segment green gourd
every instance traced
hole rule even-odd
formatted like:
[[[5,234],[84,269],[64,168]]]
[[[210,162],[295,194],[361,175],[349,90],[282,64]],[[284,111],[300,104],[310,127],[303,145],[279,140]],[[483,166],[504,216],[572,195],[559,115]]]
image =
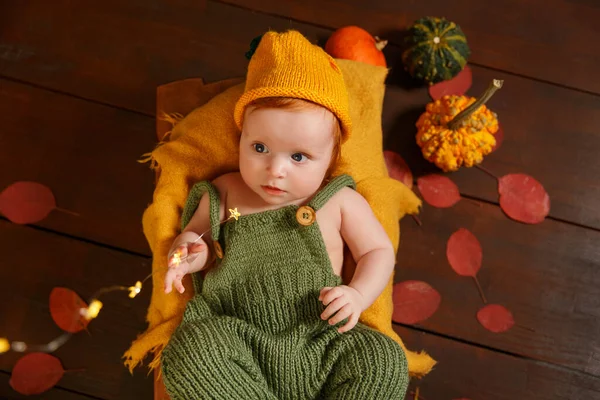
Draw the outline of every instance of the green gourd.
[[[471,53],[464,33],[458,25],[443,18],[431,17],[425,17],[416,21],[409,29],[405,41],[405,49],[402,55],[402,60],[407,71],[413,77],[431,84],[450,79],[456,76],[464,67]]]

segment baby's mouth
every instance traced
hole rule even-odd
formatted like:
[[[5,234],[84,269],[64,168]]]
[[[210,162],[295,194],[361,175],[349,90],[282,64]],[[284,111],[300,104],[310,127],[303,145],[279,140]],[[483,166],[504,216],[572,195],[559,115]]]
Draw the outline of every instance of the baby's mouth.
[[[273,195],[280,195],[285,193],[285,191],[278,188],[274,186],[266,185],[262,185],[261,188],[267,193]]]

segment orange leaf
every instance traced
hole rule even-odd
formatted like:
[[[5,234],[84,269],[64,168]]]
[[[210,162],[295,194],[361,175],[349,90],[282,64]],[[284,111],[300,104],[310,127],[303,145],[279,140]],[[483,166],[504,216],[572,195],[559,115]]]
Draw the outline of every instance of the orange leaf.
[[[534,224],[542,222],[549,213],[550,209],[550,200],[548,194],[542,185],[531,176],[524,174],[508,174],[498,179],[498,189],[500,196],[499,202],[502,209],[508,216],[514,220],[530,224]]]
[[[513,316],[511,312],[503,306],[495,304],[491,304],[485,306],[478,311],[477,318],[482,326],[492,332],[497,333],[503,332],[508,330],[515,324]]]
[[[18,360],[13,369],[9,383],[14,390],[24,395],[30,395],[39,394],[44,392],[55,386],[64,374],[64,370],[59,359],[49,354],[36,352],[28,354]]]
[[[447,177],[436,174],[430,174],[417,179],[417,184],[420,192],[426,202],[432,206],[439,208],[447,208],[452,206],[460,200],[460,196],[458,188],[454,182]]]
[[[392,319],[397,323],[412,324],[424,321],[433,315],[437,310],[441,301],[441,297],[439,293],[427,283],[421,281],[409,280],[394,285],[393,294],[393,301],[394,307]]]
[[[12,184],[5,189],[0,194],[0,212],[6,216],[10,221],[20,224],[26,224],[38,222],[46,217],[56,206],[55,198],[50,189],[46,186],[35,182],[21,181]]]
[[[391,151],[384,151],[384,157],[389,176],[401,182],[405,185],[410,189],[412,189],[413,183],[413,175],[410,169],[404,160],[400,155],[395,152]]]
[[[445,81],[440,82],[429,87],[429,93],[432,99],[436,100],[441,98],[445,95],[455,95],[460,96],[466,93],[471,86],[472,82],[472,73],[468,65],[465,65],[462,71],[453,78]]]
[[[65,331],[73,333],[76,333],[86,328],[89,322],[80,313],[81,308],[87,308],[88,306],[76,293],[69,289],[61,287],[54,287],[50,295],[49,304],[50,311],[53,319],[58,326]]]
[[[470,276],[475,277],[481,266],[482,262],[482,251],[481,246],[478,240],[471,232],[464,228],[461,228],[451,235],[447,243],[447,258],[451,266],[458,275],[465,276]]]

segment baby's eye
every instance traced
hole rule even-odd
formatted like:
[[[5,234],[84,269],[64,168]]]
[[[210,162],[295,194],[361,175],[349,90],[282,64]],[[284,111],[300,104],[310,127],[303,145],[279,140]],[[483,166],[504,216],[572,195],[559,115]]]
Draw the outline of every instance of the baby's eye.
[[[299,162],[305,161],[307,158],[304,154],[300,153],[296,153],[291,156],[291,157],[294,161]]]
[[[259,153],[266,153],[267,151],[266,146],[260,143],[255,143],[254,145],[253,143],[254,150]]]

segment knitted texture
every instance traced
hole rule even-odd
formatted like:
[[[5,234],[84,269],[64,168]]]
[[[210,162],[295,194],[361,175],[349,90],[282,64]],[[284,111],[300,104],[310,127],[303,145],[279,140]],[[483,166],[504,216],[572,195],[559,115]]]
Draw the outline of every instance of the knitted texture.
[[[239,130],[242,130],[244,114],[247,105],[257,99],[268,97],[291,97],[311,101],[328,109],[339,119],[342,130],[342,141],[347,140],[351,132],[352,123],[349,114],[348,96],[342,72],[334,59],[325,52],[321,47],[312,44],[298,31],[291,30],[283,33],[268,32],[263,35],[258,46],[249,63],[244,93],[236,104],[234,112],[234,119]]]
[[[177,86],[176,91],[159,90],[158,94],[171,97],[160,101],[167,111],[186,113],[186,117],[174,126],[169,140],[151,152],[160,172],[152,201],[143,216],[143,230],[152,251],[153,291],[147,315],[149,326],[131,345],[125,354],[125,363],[131,371],[151,352],[153,357],[149,364],[150,368],[158,368],[162,350],[181,321],[185,305],[193,294],[191,277],[184,277],[185,293],[164,293],[164,271],[169,249],[180,230],[180,217],[192,184],[204,180],[211,180],[224,173],[236,171],[238,167],[239,132],[233,119],[233,109],[244,90],[244,84],[232,84],[226,88],[222,82],[209,85],[206,91],[201,92],[196,80],[179,81],[166,86]],[[337,59],[338,64],[343,73],[349,96],[351,118],[353,122],[352,135],[342,146],[342,162],[334,174],[348,173],[356,180],[357,190],[369,203],[375,215],[384,228],[397,253],[400,239],[399,221],[405,214],[417,214],[422,201],[404,185],[388,176],[383,157],[381,119],[387,69],[353,61]],[[389,336],[403,346],[402,340],[392,328],[392,299],[393,277],[391,277],[386,288],[370,307],[361,314],[360,321]],[[405,349],[411,374],[419,377],[430,371],[435,362],[427,353],[410,351]],[[203,105],[206,92],[212,91],[216,84],[223,88],[222,92]],[[343,277],[351,276],[354,271],[351,257],[345,257]],[[190,103],[182,104],[182,99],[189,99]]]
[[[197,284],[198,293],[187,305],[182,322],[163,351],[162,368],[165,385],[172,399],[303,399],[326,398],[371,399],[403,399],[408,385],[408,367],[404,352],[398,344],[383,334],[360,324],[347,333],[341,334],[336,331],[346,320],[333,327],[319,317],[325,308],[318,299],[320,288],[342,284],[341,278],[334,274],[317,221],[305,227],[296,220],[297,205],[290,205],[282,208],[248,215],[226,222],[220,232],[218,223],[213,225],[212,238],[219,238],[225,256],[209,270],[202,284]],[[209,191],[212,219],[218,221],[219,197],[214,188],[203,182],[194,187],[186,205],[185,216],[197,207],[201,193]],[[355,186],[350,176],[342,175],[332,180],[308,205],[317,211],[343,186]],[[181,222],[184,228],[188,220]]]

